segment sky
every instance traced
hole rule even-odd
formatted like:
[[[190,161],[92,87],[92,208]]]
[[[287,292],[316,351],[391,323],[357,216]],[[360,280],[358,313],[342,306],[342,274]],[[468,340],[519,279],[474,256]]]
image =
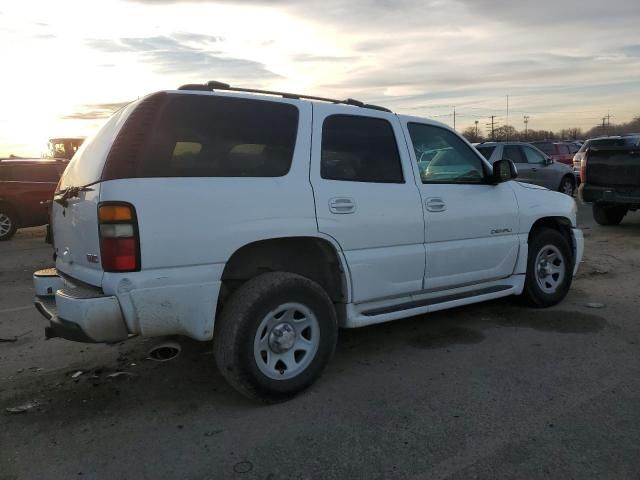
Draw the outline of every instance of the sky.
[[[33,1],[1,0],[0,5],[0,56],[2,67],[0,89],[0,155],[41,155],[49,137],[90,135],[121,105],[157,90],[173,89],[183,84],[218,80],[238,86],[280,90],[338,98],[353,98],[391,108],[394,112],[433,118],[453,126],[454,111],[459,132],[478,120],[481,130],[493,114],[497,123],[523,128],[523,115],[529,115],[529,128],[555,130],[572,127],[590,129],[609,113],[611,123],[625,122],[640,114],[640,0],[421,0],[252,0],[241,2],[194,0]]]

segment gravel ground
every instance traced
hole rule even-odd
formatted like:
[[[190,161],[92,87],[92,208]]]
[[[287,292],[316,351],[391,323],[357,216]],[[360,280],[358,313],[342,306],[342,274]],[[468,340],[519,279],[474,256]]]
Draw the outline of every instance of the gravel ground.
[[[156,340],[134,339],[115,346],[77,344],[57,339],[44,341],[44,321],[32,307],[31,272],[52,264],[42,228],[21,230],[12,241],[0,243],[0,338],[17,340],[0,344],[0,479],[287,479],[555,478],[560,479],[640,479],[640,327],[638,323],[640,272],[640,213],[629,215],[618,228],[595,226],[588,208],[581,207],[579,221],[586,233],[586,256],[567,299],[550,310],[531,310],[505,299],[356,330],[342,331],[336,356],[323,377],[307,392],[287,403],[269,406],[255,405],[228,387],[216,369],[209,345],[182,340],[183,353],[172,362],[158,363],[147,360],[147,352]],[[27,405],[26,413],[8,413],[7,408]],[[587,308],[593,302],[604,304],[603,308]],[[118,371],[133,375],[109,376]]]

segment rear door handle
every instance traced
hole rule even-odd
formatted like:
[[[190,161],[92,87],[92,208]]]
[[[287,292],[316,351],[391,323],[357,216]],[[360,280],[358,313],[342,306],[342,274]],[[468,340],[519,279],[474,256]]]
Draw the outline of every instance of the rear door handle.
[[[446,205],[444,201],[439,197],[432,197],[425,199],[425,206],[428,211],[433,212],[440,212],[446,210]]]
[[[531,169],[532,172],[537,172],[538,169],[534,167],[532,168]]]
[[[334,197],[329,200],[329,209],[331,213],[338,214],[350,214],[356,212],[356,206],[355,202],[352,198],[346,197]]]

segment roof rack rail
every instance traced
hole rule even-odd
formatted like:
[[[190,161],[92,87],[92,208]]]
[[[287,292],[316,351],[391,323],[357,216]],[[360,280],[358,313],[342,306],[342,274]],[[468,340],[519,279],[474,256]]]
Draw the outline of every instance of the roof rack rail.
[[[316,96],[276,91],[237,87],[233,87],[226,83],[215,81],[209,81],[204,84],[186,84],[179,87],[178,90],[212,91],[217,90],[222,90],[239,92],[254,93],[279,96],[290,99],[302,99],[322,101],[337,104],[353,105],[358,107],[372,109],[387,112],[392,111],[382,106],[367,104],[363,102],[350,98],[343,100],[334,99]]]

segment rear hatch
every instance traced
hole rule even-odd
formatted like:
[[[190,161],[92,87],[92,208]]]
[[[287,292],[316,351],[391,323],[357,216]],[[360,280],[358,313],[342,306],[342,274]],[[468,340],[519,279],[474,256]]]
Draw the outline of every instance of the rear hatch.
[[[592,142],[586,155],[587,180],[590,185],[606,187],[626,187],[636,190],[640,188],[640,149],[635,138],[608,139],[598,140]]]
[[[100,247],[97,211],[100,194],[100,180],[107,155],[115,138],[123,123],[137,102],[135,102],[114,114],[94,136],[84,142],[69,164],[59,182],[52,206],[51,221],[54,247],[56,254],[56,268],[64,274],[82,282],[96,286],[101,286],[103,271],[100,262]]]

